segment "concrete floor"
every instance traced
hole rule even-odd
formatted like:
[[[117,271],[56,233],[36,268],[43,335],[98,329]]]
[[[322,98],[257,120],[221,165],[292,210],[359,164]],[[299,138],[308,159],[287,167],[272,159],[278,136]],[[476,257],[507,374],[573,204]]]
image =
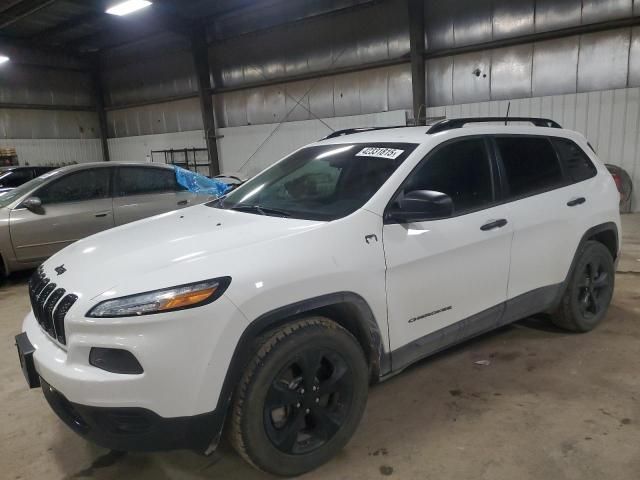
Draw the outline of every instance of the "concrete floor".
[[[529,319],[472,341],[416,365],[396,377],[371,389],[370,398],[362,424],[348,447],[332,462],[305,477],[309,479],[365,479],[391,477],[403,479],[581,479],[639,479],[640,471],[640,215],[624,216],[626,250],[620,263],[614,302],[603,325],[588,335],[574,335],[554,329],[542,318]],[[39,390],[29,391],[18,367],[13,340],[29,307],[25,287],[27,275],[20,275],[0,290],[0,405],[0,462],[2,478],[43,480],[66,478],[126,479],[260,479],[266,476],[247,467],[227,446],[208,459],[189,452],[121,455],[92,446],[75,435],[53,415]],[[490,360],[488,367],[474,364],[476,360]]]

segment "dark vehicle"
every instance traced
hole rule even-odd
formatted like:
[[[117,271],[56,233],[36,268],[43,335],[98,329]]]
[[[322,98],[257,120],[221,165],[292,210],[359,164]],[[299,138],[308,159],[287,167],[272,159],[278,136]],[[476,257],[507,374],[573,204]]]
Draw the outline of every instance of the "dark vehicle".
[[[620,213],[631,213],[631,206],[633,187],[632,181],[630,175],[621,167],[609,164],[605,164],[613,178],[620,193]]]
[[[0,167],[0,193],[11,190],[27,182],[32,179],[59,167],[29,166],[15,166],[11,167]]]

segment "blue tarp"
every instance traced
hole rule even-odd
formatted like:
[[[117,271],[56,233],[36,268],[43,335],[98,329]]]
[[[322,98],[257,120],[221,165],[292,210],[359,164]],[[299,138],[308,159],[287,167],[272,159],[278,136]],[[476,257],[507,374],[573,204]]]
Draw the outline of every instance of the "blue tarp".
[[[184,187],[189,191],[193,193],[205,195],[211,195],[217,197],[224,195],[230,188],[230,186],[223,182],[218,180],[211,179],[199,174],[174,165],[178,184]]]

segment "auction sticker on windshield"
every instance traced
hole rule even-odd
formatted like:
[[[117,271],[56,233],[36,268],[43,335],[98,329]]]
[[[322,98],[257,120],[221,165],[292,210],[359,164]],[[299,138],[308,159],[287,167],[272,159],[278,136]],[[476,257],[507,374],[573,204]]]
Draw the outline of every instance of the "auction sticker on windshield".
[[[361,156],[376,157],[390,159],[397,159],[404,151],[404,150],[388,148],[376,147],[367,147],[362,150],[355,155],[357,156]]]

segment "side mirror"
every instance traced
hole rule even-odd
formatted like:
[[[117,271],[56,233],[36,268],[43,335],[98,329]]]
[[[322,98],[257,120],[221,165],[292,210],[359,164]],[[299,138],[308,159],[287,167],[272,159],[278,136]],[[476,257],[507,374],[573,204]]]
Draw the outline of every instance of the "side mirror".
[[[40,199],[40,198],[33,196],[35,197],[30,197],[25,200],[22,204],[22,208],[23,207],[35,213],[41,213],[42,209],[42,203]]]
[[[408,193],[394,206],[387,212],[386,219],[392,223],[411,223],[450,217],[454,212],[454,206],[451,197],[441,192],[425,190],[416,190]]]

